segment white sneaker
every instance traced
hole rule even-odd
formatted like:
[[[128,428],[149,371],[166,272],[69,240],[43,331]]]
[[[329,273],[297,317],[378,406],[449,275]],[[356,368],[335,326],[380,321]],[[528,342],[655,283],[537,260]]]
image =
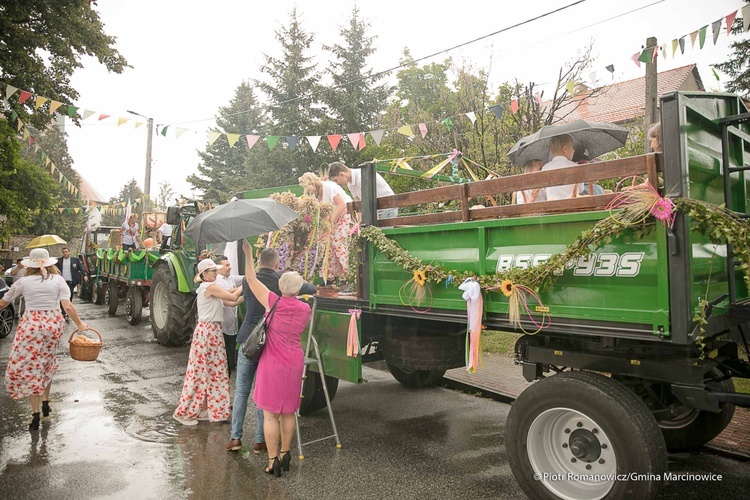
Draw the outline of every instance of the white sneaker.
[[[194,426],[198,424],[198,421],[193,419],[189,419],[188,417],[179,416],[175,414],[176,415],[173,415],[174,420],[175,420],[186,426]]]

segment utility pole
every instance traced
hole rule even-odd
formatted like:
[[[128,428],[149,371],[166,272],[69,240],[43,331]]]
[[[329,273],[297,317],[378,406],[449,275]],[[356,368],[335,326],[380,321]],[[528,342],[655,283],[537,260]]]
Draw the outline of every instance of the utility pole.
[[[150,196],[151,169],[152,165],[152,149],[153,127],[153,118],[148,118],[148,123],[146,157],[145,181],[144,184],[144,194],[145,200],[144,207],[146,212],[150,211],[151,200]]]
[[[646,64],[645,89],[644,129],[645,152],[650,150],[650,143],[647,134],[650,127],[659,120],[657,109],[658,90],[657,89],[657,61],[658,57],[653,57],[652,62]],[[655,37],[649,37],[646,42],[646,47],[653,47],[653,50],[656,50],[657,41]]]

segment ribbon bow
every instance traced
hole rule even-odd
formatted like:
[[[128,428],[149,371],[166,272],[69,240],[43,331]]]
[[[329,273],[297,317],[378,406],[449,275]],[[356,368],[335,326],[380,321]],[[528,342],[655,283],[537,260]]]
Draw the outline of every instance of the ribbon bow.
[[[350,357],[357,357],[359,353],[360,349],[357,326],[357,322],[360,318],[361,313],[361,309],[349,309],[348,311],[351,315],[348,329],[346,355]]]
[[[467,301],[467,325],[466,358],[467,371],[474,374],[481,363],[481,321],[483,314],[483,299],[479,282],[474,278],[467,278],[458,288],[463,291],[462,298]]]

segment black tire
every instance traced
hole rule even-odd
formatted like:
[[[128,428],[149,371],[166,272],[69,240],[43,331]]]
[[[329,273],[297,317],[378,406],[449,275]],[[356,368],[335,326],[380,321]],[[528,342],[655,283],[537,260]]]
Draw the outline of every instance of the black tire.
[[[420,332],[412,335],[403,335],[387,334],[381,341],[384,357],[389,366],[396,367],[406,372],[423,371],[444,371],[448,369],[465,366],[465,335],[442,335],[431,332]]]
[[[0,339],[8,337],[14,330],[15,311],[12,304],[0,311]]]
[[[92,298],[92,280],[90,279],[86,281],[82,280],[78,283],[77,288],[77,294],[78,298],[82,301],[90,301]]]
[[[517,481],[527,496],[536,499],[579,498],[637,499],[645,500],[654,498],[664,482],[653,477],[663,477],[667,470],[667,450],[656,421],[646,405],[635,393],[617,381],[599,374],[578,371],[558,374],[535,383],[521,393],[511,408],[506,424],[505,441],[509,464]],[[616,481],[593,481],[591,475],[624,474]],[[580,481],[568,480],[570,474],[590,477]]]
[[[301,400],[299,415],[307,415],[326,407],[325,395],[319,373],[308,369],[307,372],[307,377],[304,382],[303,393],[303,397]],[[339,379],[333,377],[325,376],[326,384],[328,391],[330,400],[333,401],[337,391]]]
[[[158,343],[168,346],[178,346],[183,345],[189,341],[194,327],[195,317],[194,309],[195,303],[195,294],[182,293],[177,290],[177,282],[168,265],[162,263],[155,270],[152,278],[150,300],[150,306],[151,322],[155,337]]]
[[[119,303],[119,292],[118,285],[116,280],[110,280],[107,284],[104,297],[105,303],[108,309],[108,315],[115,316]]]
[[[711,441],[717,436],[728,426],[732,419],[735,411],[735,404],[723,404],[719,413],[690,409],[675,418],[658,422],[668,450],[673,451],[681,451],[699,447]],[[732,378],[717,382],[710,381],[706,385],[716,391],[734,393],[735,387]],[[722,373],[717,370],[711,374],[722,377]]]
[[[92,302],[97,305],[102,305],[104,302],[104,295],[103,286],[102,282],[97,280],[94,284],[92,288]]]
[[[397,381],[406,387],[411,388],[419,388],[432,386],[438,383],[442,378],[446,371],[445,369],[431,370],[417,370],[411,371],[403,369],[390,363],[386,362],[390,372]]]
[[[128,288],[126,299],[126,306],[125,313],[127,321],[131,325],[138,325],[142,319],[143,301],[142,294],[140,288],[134,286]]]

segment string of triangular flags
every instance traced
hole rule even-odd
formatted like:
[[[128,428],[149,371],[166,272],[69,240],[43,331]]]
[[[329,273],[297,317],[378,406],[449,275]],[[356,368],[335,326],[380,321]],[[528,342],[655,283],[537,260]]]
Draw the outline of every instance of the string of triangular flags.
[[[674,39],[671,42],[671,57],[675,59],[677,50],[679,47],[680,54],[684,54],[686,45],[686,38],[690,37],[691,43],[691,48],[695,50],[696,40],[698,41],[698,50],[703,49],[706,41],[709,25],[706,25],[690,33]],[[650,65],[658,56],[660,52],[663,58],[667,59],[669,52],[670,44],[664,42],[664,44],[648,47],[638,51],[631,56],[631,59],[639,68],[642,62]],[[736,10],[731,13],[715,21],[710,24],[712,34],[713,44],[716,45],[724,25],[728,36],[730,35],[732,26],[739,10]],[[743,31],[747,32],[750,28],[750,3],[741,9],[743,25]]]
[[[16,121],[17,138],[30,148],[34,147],[34,154],[39,154],[44,167],[49,169],[49,174],[54,178],[71,194],[79,198],[82,198],[80,191],[58,168],[46,152],[40,147],[36,138],[32,136],[26,124],[21,120],[16,111],[11,109],[11,122]]]
[[[81,212],[89,212],[93,210],[97,210],[106,214],[120,215],[125,213],[127,202],[107,203],[103,203],[89,200],[87,205],[79,207],[56,207],[57,212],[61,214],[65,213],[70,214],[77,214]],[[142,198],[135,199],[131,209],[133,209],[141,203]]]

